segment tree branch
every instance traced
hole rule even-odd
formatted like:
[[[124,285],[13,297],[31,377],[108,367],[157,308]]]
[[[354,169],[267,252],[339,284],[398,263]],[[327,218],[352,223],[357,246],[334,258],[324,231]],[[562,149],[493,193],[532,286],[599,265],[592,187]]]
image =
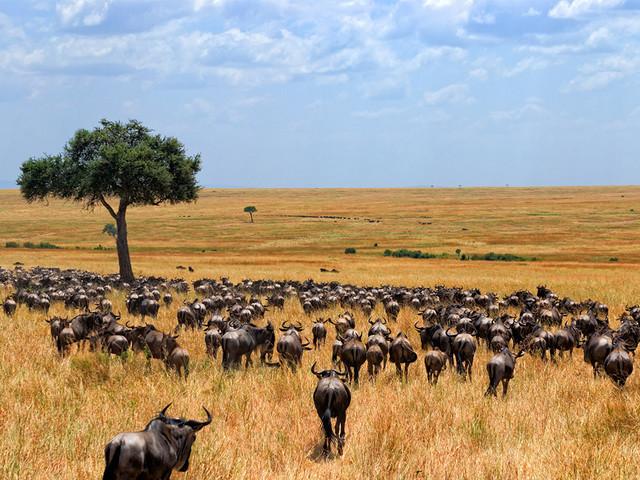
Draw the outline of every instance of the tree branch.
[[[99,198],[100,201],[114,219],[117,219],[117,215],[113,208],[111,206],[105,199],[103,195],[100,195]]]

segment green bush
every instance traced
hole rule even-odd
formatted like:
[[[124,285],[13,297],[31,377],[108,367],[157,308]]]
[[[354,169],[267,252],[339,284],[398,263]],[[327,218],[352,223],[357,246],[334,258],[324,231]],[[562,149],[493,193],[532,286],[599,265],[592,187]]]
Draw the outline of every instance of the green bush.
[[[349,247],[345,249],[344,253],[347,254],[356,254],[357,252],[356,248],[350,247]]]
[[[609,262],[617,262],[619,261],[618,257],[611,257],[609,260]]]
[[[384,251],[384,256],[390,256],[398,258],[404,258],[425,259],[442,258],[446,258],[446,254],[437,255],[420,251],[422,250],[408,250],[408,249],[390,250],[388,249]]]
[[[10,241],[9,241],[5,243],[5,248],[19,248],[20,246],[18,242]]]
[[[507,262],[516,261],[534,261],[537,259],[534,257],[531,258],[523,257],[511,254],[503,254],[492,252],[485,254],[473,254],[466,257],[471,260],[497,261],[503,261]]]
[[[23,248],[30,249],[58,249],[61,248],[57,246],[48,242],[32,243],[34,242],[24,242],[23,244]]]

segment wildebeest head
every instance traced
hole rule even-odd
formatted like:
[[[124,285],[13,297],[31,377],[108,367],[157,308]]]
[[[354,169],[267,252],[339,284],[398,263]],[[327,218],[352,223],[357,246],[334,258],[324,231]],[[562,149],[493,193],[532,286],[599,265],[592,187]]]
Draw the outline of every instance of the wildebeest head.
[[[314,362],[311,368],[311,372],[319,379],[325,378],[336,377],[341,378],[346,377],[347,373],[345,372],[341,372],[337,370],[333,369],[318,371],[315,369],[317,362]]]

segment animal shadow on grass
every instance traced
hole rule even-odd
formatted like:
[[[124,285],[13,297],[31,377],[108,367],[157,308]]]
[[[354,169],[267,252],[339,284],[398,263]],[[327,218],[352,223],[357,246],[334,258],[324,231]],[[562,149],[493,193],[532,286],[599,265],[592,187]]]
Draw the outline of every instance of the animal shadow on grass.
[[[324,445],[324,440],[314,445],[310,450],[307,456],[308,459],[316,463],[322,463],[326,462],[340,459],[339,455],[333,451],[333,447],[336,445],[332,445],[332,451],[327,455],[325,454],[323,449]]]

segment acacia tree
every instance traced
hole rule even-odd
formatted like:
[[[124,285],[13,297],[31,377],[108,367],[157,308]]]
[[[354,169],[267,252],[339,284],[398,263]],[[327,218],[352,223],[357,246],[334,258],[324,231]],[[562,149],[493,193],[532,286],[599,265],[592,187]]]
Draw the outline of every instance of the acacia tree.
[[[126,214],[129,207],[194,201],[198,197],[199,188],[196,178],[201,166],[200,155],[187,156],[183,144],[175,138],[157,135],[134,119],[126,123],[101,120],[100,125],[91,131],[84,129],[78,130],[65,147],[61,154],[32,158],[22,164],[21,173],[17,182],[25,199],[30,202],[44,201],[50,197],[76,201],[91,209],[98,205],[103,205],[116,222],[116,239],[120,276],[123,281],[130,282],[134,280],[128,244]]]
[[[247,206],[244,208],[244,212],[249,213],[251,223],[254,223],[253,217],[253,213],[255,213],[257,212],[257,208],[254,206]]]

